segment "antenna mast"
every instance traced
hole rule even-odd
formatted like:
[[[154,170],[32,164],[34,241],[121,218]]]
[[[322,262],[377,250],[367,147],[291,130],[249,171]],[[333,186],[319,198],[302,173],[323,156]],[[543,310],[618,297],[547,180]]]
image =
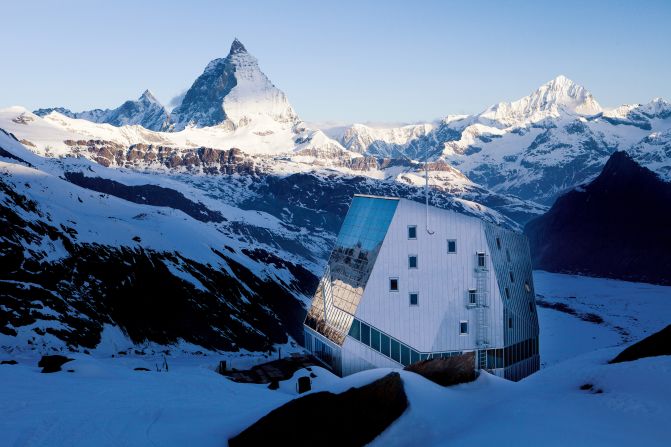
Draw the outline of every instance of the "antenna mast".
[[[429,185],[428,162],[428,147],[426,151],[424,163],[425,177],[425,200],[426,208],[425,206],[426,212],[426,230],[429,235],[434,234],[434,232],[429,229]]]
[[[429,235],[434,234],[434,231],[430,230],[429,227],[429,186],[428,163],[428,146],[425,155],[424,165],[425,177],[425,194],[426,216],[426,230]],[[415,162],[407,156],[397,148],[395,148],[401,156],[407,160],[411,163]]]

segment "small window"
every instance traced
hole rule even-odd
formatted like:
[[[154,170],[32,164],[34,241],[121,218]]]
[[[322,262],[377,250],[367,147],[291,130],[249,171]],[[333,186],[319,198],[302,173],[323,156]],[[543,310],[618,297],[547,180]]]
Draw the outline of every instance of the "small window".
[[[496,240],[496,244],[498,249],[501,250],[501,241],[499,237],[497,237]]]
[[[505,295],[507,299],[510,299],[510,290],[507,286],[504,290],[505,291]]]
[[[460,335],[464,335],[468,334],[468,322],[466,321],[460,321]]]
[[[350,328],[349,335],[357,340],[360,340],[360,325],[359,321],[355,319],[355,321],[354,319]]]
[[[512,317],[509,317],[508,320],[508,328],[511,329],[512,329],[513,325],[513,321]]]
[[[389,357],[390,355],[390,338],[386,335],[382,333],[380,335],[381,348],[380,346],[380,352],[384,355]]]
[[[400,345],[398,341],[392,339],[390,340],[391,350],[391,358],[396,361],[400,363]]]
[[[402,344],[401,347],[401,362],[404,366],[408,366],[410,363],[410,350],[407,346]]]
[[[380,351],[380,332],[375,329],[371,328],[371,342],[370,344],[371,348],[377,351]]]
[[[511,257],[510,253],[508,249],[504,250],[506,251],[506,257],[508,262],[511,262]]]
[[[360,341],[366,345],[370,345],[370,326],[362,322],[361,325],[361,336]]]
[[[530,313],[533,313],[534,311],[534,306],[533,302],[530,301],[529,304],[529,309]]]
[[[413,225],[414,226],[408,226],[408,239],[416,239],[417,237],[417,227]]]
[[[514,282],[514,276],[512,271],[509,271],[509,275],[511,283]]]
[[[447,252],[450,253],[456,253],[456,240],[452,239],[451,240],[447,240]]]
[[[481,252],[478,252],[477,255],[477,266],[480,268],[484,268],[486,265],[486,258],[485,253]]]
[[[413,269],[419,268],[418,267],[418,256],[416,255],[409,255],[408,258],[408,268]]]
[[[390,278],[389,285],[390,292],[391,291],[398,291],[398,278]]]
[[[409,301],[410,305],[414,306],[418,305],[418,294],[417,292],[413,292],[409,294]]]
[[[530,293],[531,292],[531,288],[529,283],[530,282],[526,281],[525,280],[524,287],[527,293]]]
[[[469,289],[469,305],[475,306],[477,303],[477,290],[475,289]]]

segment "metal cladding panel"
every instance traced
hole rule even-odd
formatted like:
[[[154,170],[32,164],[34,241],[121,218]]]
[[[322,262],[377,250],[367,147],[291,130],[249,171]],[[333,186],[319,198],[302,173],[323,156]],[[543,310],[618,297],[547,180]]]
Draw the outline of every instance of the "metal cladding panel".
[[[399,199],[362,196],[354,196],[342,226],[336,243],[305,320],[305,325],[326,337],[341,346],[350,328],[353,316],[357,309],[391,221],[399,203]]]
[[[489,252],[481,219],[429,206],[428,224],[431,235],[426,228],[426,206],[419,203],[407,200],[401,200],[386,235],[356,313],[357,318],[396,338],[419,352],[429,352],[477,349],[475,309],[467,307],[468,290],[476,287],[476,252]],[[503,346],[502,323],[503,307],[499,298],[493,267],[489,255],[486,259],[486,281],[489,291],[488,324],[485,329],[491,346]],[[398,291],[390,291],[389,278],[398,278]],[[418,305],[411,305],[409,299],[410,292],[418,293],[419,300]],[[408,239],[408,226],[416,226],[416,239]],[[448,253],[448,240],[456,240],[456,253]],[[460,334],[460,321],[468,321],[468,334]],[[417,268],[411,268],[408,259],[410,255],[417,255]]]
[[[539,329],[532,272],[532,268],[528,242],[525,236],[487,223],[483,223],[492,260],[496,274],[499,292],[504,307],[503,316],[503,330],[505,345],[509,346],[522,341],[538,337]],[[508,326],[508,318],[512,318],[512,329]],[[510,298],[507,297],[506,288],[508,289]]]
[[[342,376],[353,374],[368,369],[384,367],[389,368],[400,368],[399,364],[375,351],[355,340],[348,337],[342,346]]]

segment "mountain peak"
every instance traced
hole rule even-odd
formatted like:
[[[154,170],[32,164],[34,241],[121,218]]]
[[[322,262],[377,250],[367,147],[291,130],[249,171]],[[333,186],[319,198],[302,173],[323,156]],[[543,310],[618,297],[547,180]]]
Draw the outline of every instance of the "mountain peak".
[[[146,89],[142,94],[139,99],[141,101],[145,101],[158,104],[159,102],[157,99],[149,89]]]
[[[236,54],[243,53],[247,53],[247,51],[245,47],[240,40],[236,37],[233,41],[229,52],[229,56]]]
[[[506,126],[517,125],[540,121],[549,117],[557,117],[564,113],[582,115],[595,115],[602,112],[602,108],[594,98],[590,92],[562,74],[542,85],[530,95],[510,103],[503,102],[491,107],[481,114],[481,117],[496,121]]]

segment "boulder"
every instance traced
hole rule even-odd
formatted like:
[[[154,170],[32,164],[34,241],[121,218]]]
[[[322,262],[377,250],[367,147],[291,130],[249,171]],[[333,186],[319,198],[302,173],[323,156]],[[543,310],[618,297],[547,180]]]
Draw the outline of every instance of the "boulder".
[[[630,346],[624,350],[608,363],[617,363],[636,360],[642,358],[665,355],[671,355],[671,325],[668,326],[656,333],[649,336]]]
[[[362,446],[371,442],[404,412],[408,404],[402,381],[399,374],[395,372],[364,386],[350,389],[343,393],[317,392],[295,399],[272,411],[242,432],[229,440],[229,447],[268,445],[315,446]]]
[[[44,355],[38,363],[38,367],[42,367],[42,373],[51,373],[61,371],[61,366],[66,363],[71,361],[75,359],[70,358],[60,355]]]
[[[462,355],[445,358],[439,358],[420,361],[405,367],[405,370],[418,374],[442,386],[447,386],[470,382],[476,379],[475,363],[473,353],[468,353]]]

